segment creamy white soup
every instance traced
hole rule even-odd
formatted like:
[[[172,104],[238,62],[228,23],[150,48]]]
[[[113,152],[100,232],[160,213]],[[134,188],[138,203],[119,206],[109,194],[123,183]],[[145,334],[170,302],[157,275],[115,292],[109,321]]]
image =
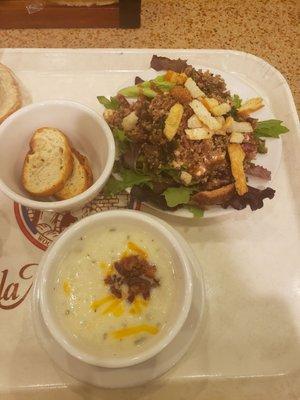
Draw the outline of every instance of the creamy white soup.
[[[81,237],[73,243],[58,266],[56,279],[52,289],[55,310],[62,328],[69,335],[82,346],[96,355],[104,357],[116,357],[133,356],[138,353],[141,348],[149,347],[164,331],[172,303],[175,298],[175,281],[173,261],[170,253],[157,238],[142,230],[127,226],[117,226],[111,225],[96,229]]]

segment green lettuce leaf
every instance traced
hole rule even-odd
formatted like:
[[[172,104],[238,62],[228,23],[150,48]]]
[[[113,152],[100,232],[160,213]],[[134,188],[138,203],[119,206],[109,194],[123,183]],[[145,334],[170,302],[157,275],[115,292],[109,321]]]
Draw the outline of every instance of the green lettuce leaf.
[[[113,134],[116,140],[121,141],[119,142],[130,141],[129,138],[128,138],[123,130],[116,128],[113,129]]]
[[[164,75],[159,75],[161,76],[158,76],[154,79],[152,81],[160,90],[164,91],[168,91],[172,89],[175,85],[176,84],[165,80],[164,77]]]
[[[197,207],[189,205],[189,206],[185,207],[191,212],[192,212],[195,218],[202,218],[204,214],[204,211],[201,209]]]
[[[128,146],[128,145],[131,141],[127,136],[123,130],[117,128],[113,128],[113,133],[115,140],[118,152],[120,152],[117,154],[122,154],[127,150]]]
[[[257,149],[259,154],[266,154],[268,152],[268,148],[266,146],[265,140],[261,139],[258,137],[256,138],[257,144]]]
[[[185,187],[181,186],[182,187],[171,187],[167,189],[162,193],[165,197],[168,206],[171,207],[175,207],[178,205],[183,204],[187,204],[190,200],[190,198],[192,191],[190,188]]]
[[[235,109],[236,109],[240,108],[242,103],[242,99],[238,96],[240,95],[234,94],[232,98],[231,97],[232,105]]]
[[[254,132],[255,136],[260,137],[266,137],[279,138],[279,135],[285,133],[289,131],[288,128],[283,125],[282,124],[283,121],[278,120],[274,119],[269,119],[271,120],[267,120],[258,122],[256,128]]]
[[[98,101],[106,108],[115,110],[119,108],[119,104],[116,98],[114,97],[110,97],[110,100],[104,96],[97,96]]]
[[[117,93],[121,94],[126,97],[131,98],[136,98],[141,95],[143,95],[150,98],[154,98],[157,94],[157,93],[145,84],[145,81],[144,83],[140,85],[136,85],[128,87],[122,89]]]
[[[155,78],[155,79],[142,82],[142,83],[132,86],[124,88],[119,91],[119,93],[126,97],[133,98],[135,98],[141,95],[143,95],[150,98],[154,98],[157,94],[157,92],[153,89],[153,85],[157,87],[160,90],[164,91],[168,91],[174,87],[176,85],[173,83],[169,82],[164,79],[164,75],[160,75]]]
[[[136,172],[132,170],[123,169],[119,172],[120,180],[111,175],[104,189],[104,195],[106,196],[115,195],[134,185],[144,184],[149,182],[152,178],[150,176]]]
[[[237,115],[238,108],[240,107],[242,103],[242,99],[236,94],[234,94],[231,98],[232,107],[230,112],[231,116],[236,117]]]

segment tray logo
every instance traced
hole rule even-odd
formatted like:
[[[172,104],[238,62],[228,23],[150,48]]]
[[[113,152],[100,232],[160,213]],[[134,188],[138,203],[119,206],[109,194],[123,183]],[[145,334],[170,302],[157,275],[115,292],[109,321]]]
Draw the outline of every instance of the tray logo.
[[[40,249],[45,250],[50,246],[63,231],[75,222],[89,215],[99,212],[112,209],[128,208],[139,209],[140,204],[134,201],[132,201],[129,194],[125,193],[114,197],[106,198],[100,194],[93,200],[87,204],[81,209],[76,211],[60,213],[36,210],[25,207],[14,202],[14,211],[17,222],[22,232],[30,242]]]
[[[30,263],[21,267],[18,274],[17,281],[11,281],[9,275],[9,270],[5,269],[0,272],[0,308],[6,310],[10,310],[15,308],[23,302],[27,296],[32,286],[32,280],[33,276],[32,267],[39,265],[35,263]],[[24,289],[24,282],[27,287]]]

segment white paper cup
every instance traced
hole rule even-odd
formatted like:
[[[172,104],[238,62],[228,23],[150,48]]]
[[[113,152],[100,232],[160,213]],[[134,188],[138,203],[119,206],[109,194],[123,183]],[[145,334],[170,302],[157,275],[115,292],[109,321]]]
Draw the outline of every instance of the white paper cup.
[[[103,118],[89,108],[79,103],[65,100],[52,100],[32,104],[21,109],[6,119],[0,126],[0,189],[14,201],[28,207],[41,210],[58,211],[65,211],[79,208],[96,196],[105,184],[112,170],[115,157],[115,148],[114,139],[110,129]],[[54,127],[65,133],[74,148],[87,157],[92,169],[94,180],[93,185],[84,192],[70,199],[59,201],[32,197],[24,188],[21,181],[23,163],[29,148],[29,142],[35,130],[42,127]]]

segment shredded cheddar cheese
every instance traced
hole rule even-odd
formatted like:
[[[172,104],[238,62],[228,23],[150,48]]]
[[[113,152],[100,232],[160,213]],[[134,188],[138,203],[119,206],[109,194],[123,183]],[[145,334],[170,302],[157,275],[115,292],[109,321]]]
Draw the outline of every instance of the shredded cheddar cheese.
[[[107,304],[105,303],[112,302],[114,300],[114,296],[110,295],[108,295],[103,298],[96,300],[91,303],[90,307],[95,311],[102,305]]]
[[[128,257],[130,254],[130,253],[127,249],[122,253],[121,258],[121,259],[124,258]]]
[[[125,311],[123,303],[121,299],[116,299],[113,295],[109,295],[100,299],[93,301],[90,306],[93,311],[97,311],[98,308],[104,305],[109,305],[102,312],[101,314],[104,315],[111,313],[115,316],[118,317],[122,315]]]
[[[153,325],[142,324],[140,325],[125,328],[112,332],[113,337],[116,339],[123,339],[123,338],[141,333],[148,333],[154,335],[158,333],[159,329],[158,327]]]
[[[147,307],[148,303],[147,301],[141,298],[135,298],[134,303],[133,301],[132,305],[129,310],[129,313],[133,315],[139,315],[142,313],[143,309],[143,307]]]
[[[113,310],[113,314],[115,317],[119,317],[124,314],[124,306],[122,302],[120,302],[117,307]]]
[[[99,266],[102,270],[106,270],[108,268],[108,264],[104,262],[99,262]]]
[[[140,305],[138,304],[133,304],[129,311],[129,313],[133,315],[140,314],[142,310],[141,309]]]
[[[114,267],[110,264],[103,262],[99,262],[99,266],[101,270],[103,270],[105,274],[112,274],[114,271]]]
[[[122,301],[121,299],[116,299],[114,300],[113,300],[109,306],[102,312],[102,315],[105,315],[110,313],[114,313],[114,312]]]
[[[143,249],[133,242],[129,241],[127,247],[128,245],[128,249],[138,254],[139,255],[143,258],[147,258],[148,256],[147,252],[143,250]]]
[[[71,292],[71,287],[70,285],[66,280],[63,284],[63,289],[66,295],[69,295]]]

